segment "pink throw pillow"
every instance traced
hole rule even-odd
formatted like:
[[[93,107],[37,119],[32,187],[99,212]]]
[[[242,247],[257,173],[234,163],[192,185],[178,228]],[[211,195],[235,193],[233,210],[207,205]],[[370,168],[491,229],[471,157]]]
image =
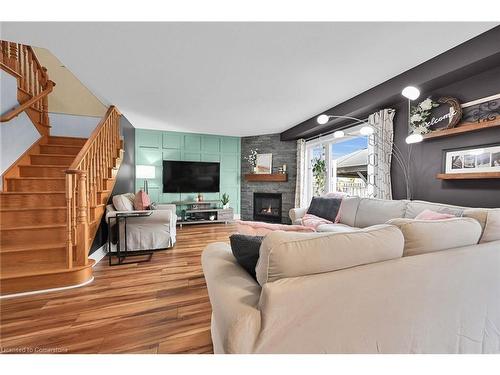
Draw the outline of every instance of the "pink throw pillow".
[[[315,215],[306,213],[301,220],[302,220],[302,225],[309,228],[313,228],[315,230],[319,225],[324,224],[333,224],[333,222],[329,220],[319,217]]]
[[[140,190],[135,196],[134,203],[134,209],[137,210],[148,210],[151,204],[150,198],[149,197],[144,191]]]
[[[244,235],[263,236],[273,231],[281,230],[282,231],[309,232],[314,232],[314,229],[302,226],[303,225],[289,225],[269,223],[252,221],[248,221],[236,220],[237,228],[237,232]]]
[[[456,216],[449,214],[436,212],[428,209],[425,209],[425,210],[418,214],[415,218],[417,220],[438,220],[451,218],[455,218]]]

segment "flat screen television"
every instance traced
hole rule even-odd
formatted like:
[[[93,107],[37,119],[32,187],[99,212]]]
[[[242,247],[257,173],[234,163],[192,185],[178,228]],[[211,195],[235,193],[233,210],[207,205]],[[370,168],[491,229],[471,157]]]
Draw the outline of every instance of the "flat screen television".
[[[201,162],[179,161],[171,161],[163,160],[163,193],[198,193],[219,192],[220,178],[220,163],[216,162]]]

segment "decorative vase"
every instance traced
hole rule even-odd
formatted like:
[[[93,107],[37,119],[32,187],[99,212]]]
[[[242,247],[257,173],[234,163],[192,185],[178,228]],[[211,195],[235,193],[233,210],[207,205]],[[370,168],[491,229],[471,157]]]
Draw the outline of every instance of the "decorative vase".
[[[229,207],[229,203],[225,204],[223,204],[223,209],[228,209]]]

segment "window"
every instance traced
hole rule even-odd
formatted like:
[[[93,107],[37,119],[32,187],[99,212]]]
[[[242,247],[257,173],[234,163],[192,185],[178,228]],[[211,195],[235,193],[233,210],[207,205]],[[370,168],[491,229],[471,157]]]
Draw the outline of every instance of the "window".
[[[367,180],[368,137],[364,136],[359,133],[360,126],[355,127],[344,130],[345,135],[341,138],[336,138],[331,135],[323,137],[307,142],[306,147],[306,164],[307,168],[306,179],[306,192],[308,202],[314,196],[324,193],[338,191],[353,195],[364,197],[368,197]],[[325,177],[324,182],[320,177],[323,167],[325,171]]]

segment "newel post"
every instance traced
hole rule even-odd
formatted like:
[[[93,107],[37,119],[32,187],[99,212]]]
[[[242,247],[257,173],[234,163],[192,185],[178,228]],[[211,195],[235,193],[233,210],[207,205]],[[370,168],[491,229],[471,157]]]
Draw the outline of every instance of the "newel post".
[[[77,263],[81,265],[86,265],[88,262],[89,238],[88,210],[87,193],[87,174],[83,171],[78,171],[77,178],[77,182],[78,190],[76,216],[77,214],[77,231],[76,235],[77,239],[77,246],[76,253]]]

